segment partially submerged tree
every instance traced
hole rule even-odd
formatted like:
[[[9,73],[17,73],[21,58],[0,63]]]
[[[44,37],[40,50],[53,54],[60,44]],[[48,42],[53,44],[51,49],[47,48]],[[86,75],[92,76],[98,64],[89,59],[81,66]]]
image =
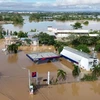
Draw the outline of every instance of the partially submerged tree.
[[[12,44],[8,46],[7,49],[9,53],[17,53],[18,51],[18,46],[16,44]]]
[[[92,70],[92,74],[98,77],[99,75],[100,77],[100,65],[96,65],[98,66],[94,66],[94,68]]]
[[[78,66],[76,65],[74,65],[74,68],[72,72],[72,75],[75,77],[79,76],[80,72],[81,72]]]
[[[61,69],[58,69],[57,72],[57,78],[58,80],[62,80],[62,81],[66,79],[66,77],[67,73]]]
[[[82,28],[82,27],[81,23],[77,22],[73,25],[70,25],[74,28],[72,29],[77,29]]]

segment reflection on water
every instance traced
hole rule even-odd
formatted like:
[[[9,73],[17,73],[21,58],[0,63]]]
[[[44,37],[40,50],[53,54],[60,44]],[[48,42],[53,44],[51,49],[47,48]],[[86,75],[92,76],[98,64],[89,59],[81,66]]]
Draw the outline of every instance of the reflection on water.
[[[99,94],[100,96],[100,88],[99,90],[100,86],[100,83],[98,82],[93,82],[91,83],[90,83],[92,87],[91,90],[93,90],[93,92]]]
[[[64,94],[64,93],[66,90],[65,86],[63,85],[58,85],[57,88],[57,92],[60,94]]]
[[[40,31],[47,31],[47,27],[50,26],[55,27],[53,28],[64,29],[73,29],[71,25],[72,24],[73,24],[77,21],[67,21],[63,22],[59,21],[31,21],[33,22],[29,21],[29,16],[23,16],[24,22],[24,24],[22,25],[16,25],[18,26],[11,24],[4,24],[2,25],[3,27],[6,31],[8,30],[13,32],[14,31],[21,31],[28,32],[32,30],[30,29],[36,29]],[[82,26],[82,29],[90,29],[88,30],[92,29],[95,30],[100,30],[100,26],[99,28],[100,24],[100,20],[99,22],[97,21],[89,21],[89,24],[87,25],[83,25],[82,23],[83,28]]]
[[[17,28],[22,29],[24,24],[25,23],[21,23],[19,24],[14,24],[13,23],[14,27],[19,27]]]
[[[18,60],[18,55],[16,54],[9,54],[8,57],[8,62],[11,63],[16,63]]]
[[[77,83],[72,83],[72,92],[73,96],[78,96],[79,94],[79,85],[75,84]]]

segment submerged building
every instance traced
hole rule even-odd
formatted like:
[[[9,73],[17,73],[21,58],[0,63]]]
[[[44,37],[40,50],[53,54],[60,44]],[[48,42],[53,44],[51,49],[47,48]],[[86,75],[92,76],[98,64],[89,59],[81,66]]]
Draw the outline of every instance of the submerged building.
[[[79,51],[75,49],[71,48],[67,46],[66,48],[65,46],[60,54],[61,56],[74,63],[75,65],[76,63],[79,67],[88,71],[90,71],[90,69],[94,68],[92,67],[99,64],[99,59],[98,59],[94,56],[88,54],[81,51]]]
[[[52,52],[35,52],[37,53],[26,54],[27,57],[31,59],[34,63],[39,63],[37,64],[41,63],[45,63],[51,61],[53,62],[58,60],[60,56]]]

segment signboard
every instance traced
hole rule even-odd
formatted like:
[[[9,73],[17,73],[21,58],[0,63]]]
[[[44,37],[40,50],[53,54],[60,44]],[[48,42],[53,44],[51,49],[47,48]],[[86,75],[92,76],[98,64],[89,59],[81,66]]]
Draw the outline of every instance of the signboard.
[[[32,72],[32,77],[36,77],[36,75],[37,77],[36,72]]]

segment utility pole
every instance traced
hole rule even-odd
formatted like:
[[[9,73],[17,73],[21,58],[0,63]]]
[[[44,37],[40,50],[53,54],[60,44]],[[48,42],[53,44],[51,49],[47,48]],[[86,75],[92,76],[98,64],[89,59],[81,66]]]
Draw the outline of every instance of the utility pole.
[[[29,85],[29,90],[30,88],[30,70],[28,68],[28,73]]]

